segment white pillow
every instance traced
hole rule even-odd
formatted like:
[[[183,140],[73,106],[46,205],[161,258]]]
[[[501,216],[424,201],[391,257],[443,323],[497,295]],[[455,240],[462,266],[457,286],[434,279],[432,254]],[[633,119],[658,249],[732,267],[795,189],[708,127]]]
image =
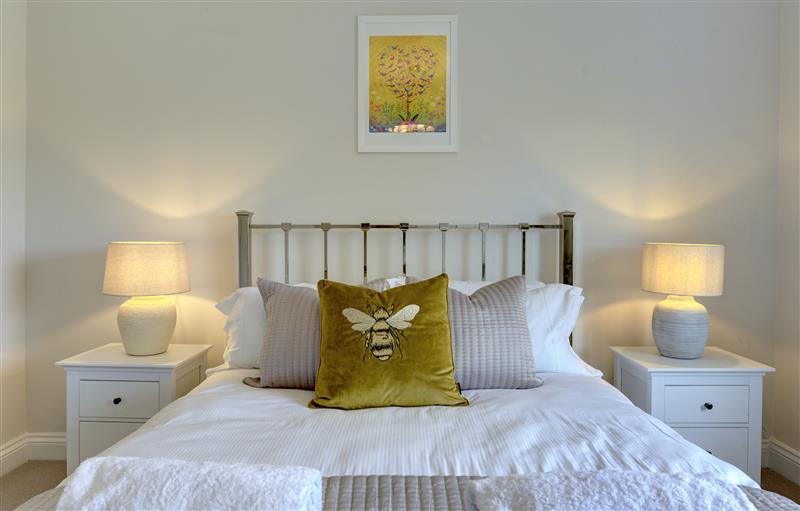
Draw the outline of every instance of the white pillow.
[[[569,342],[569,337],[576,324],[583,301],[582,288],[560,284],[550,284],[527,292],[527,315],[529,332],[534,349],[535,368],[537,372],[551,372],[577,374],[595,376],[602,376],[602,372],[590,366],[575,353]]]
[[[490,284],[497,282],[498,281],[449,281],[449,287],[466,295],[471,295],[476,291]],[[529,290],[543,287],[547,284],[539,281],[532,281],[530,282],[526,282],[526,289]]]
[[[224,362],[231,368],[258,368],[260,353],[266,328],[266,319],[263,300],[257,287],[244,287],[237,290],[215,306],[219,311],[228,316],[223,328],[228,335],[228,342],[223,355]]]

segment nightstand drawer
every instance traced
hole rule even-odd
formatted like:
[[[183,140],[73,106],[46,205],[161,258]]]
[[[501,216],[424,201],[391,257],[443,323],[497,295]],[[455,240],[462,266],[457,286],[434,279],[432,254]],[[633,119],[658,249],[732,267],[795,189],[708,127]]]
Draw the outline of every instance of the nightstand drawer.
[[[720,386],[702,385],[672,386],[664,386],[665,411],[664,420],[668,423],[748,423],[749,395],[749,385],[724,385]]]
[[[713,455],[746,471],[748,464],[748,428],[673,428],[686,439],[704,449]]]
[[[79,412],[81,417],[137,418],[151,418],[159,409],[159,382],[82,380],[79,386]]]
[[[143,423],[107,422],[93,422],[83,421],[79,423],[79,462],[96,455],[103,451],[139,428]]]

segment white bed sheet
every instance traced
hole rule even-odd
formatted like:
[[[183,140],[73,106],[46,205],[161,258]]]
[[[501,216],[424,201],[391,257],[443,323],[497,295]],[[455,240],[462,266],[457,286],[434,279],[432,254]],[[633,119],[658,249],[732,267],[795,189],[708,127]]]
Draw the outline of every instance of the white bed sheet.
[[[549,471],[636,470],[707,475],[738,484],[757,486],[746,474],[687,441],[663,423],[641,411],[611,385],[596,377],[560,374],[543,374],[544,386],[527,390],[476,390],[464,392],[472,404],[467,407],[382,408],[351,411],[307,408],[313,392],[289,389],[255,389],[240,383],[245,376],[258,376],[258,370],[230,370],[214,373],[192,392],[162,410],[136,432],[104,452],[103,455],[153,457],[226,462],[246,462],[306,466],[320,469],[325,476],[344,475],[468,475],[491,476]]]

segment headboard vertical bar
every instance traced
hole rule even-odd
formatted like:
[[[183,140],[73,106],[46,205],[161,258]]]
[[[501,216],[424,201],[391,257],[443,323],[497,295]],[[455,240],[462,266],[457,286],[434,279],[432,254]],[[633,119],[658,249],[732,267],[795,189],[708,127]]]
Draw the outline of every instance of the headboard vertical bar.
[[[292,223],[282,223],[281,228],[284,232],[284,265],[285,275],[284,279],[286,284],[288,284],[290,275],[289,250],[289,233],[292,228]]]
[[[574,281],[573,266],[573,223],[575,212],[569,211],[563,211],[558,213],[561,226],[561,233],[559,246],[560,262],[560,273],[559,278],[561,283],[573,285]],[[571,332],[568,339],[571,347],[573,344],[573,336]]]
[[[442,273],[446,273],[446,235],[449,228],[449,223],[440,223],[439,228],[441,232],[441,241]]]
[[[479,223],[478,225],[481,232],[481,280],[484,281],[486,280],[486,234],[489,227],[489,223]]]
[[[321,223],[320,226],[323,232],[323,252],[324,252],[323,256],[324,260],[323,265],[323,278],[328,280],[328,232],[331,227],[331,223]]]
[[[363,283],[366,284],[368,280],[368,232],[370,228],[370,223],[361,223],[361,229],[363,233]]]
[[[526,274],[526,235],[529,229],[530,229],[530,225],[526,223],[521,223],[519,227],[521,231],[521,273],[524,277]]]
[[[246,287],[250,286],[252,281],[251,268],[251,260],[252,256],[251,245],[251,224],[253,212],[241,210],[236,212],[238,223],[238,261],[239,287]]]
[[[406,276],[407,272],[407,243],[406,245],[407,237],[407,232],[409,228],[409,223],[400,223],[400,227],[402,234],[402,275]]]
[[[563,211],[558,213],[561,226],[561,235],[559,252],[560,256],[560,273],[559,278],[560,282],[564,284],[573,285],[574,281],[573,266],[573,221],[575,216],[575,212],[569,211]]]

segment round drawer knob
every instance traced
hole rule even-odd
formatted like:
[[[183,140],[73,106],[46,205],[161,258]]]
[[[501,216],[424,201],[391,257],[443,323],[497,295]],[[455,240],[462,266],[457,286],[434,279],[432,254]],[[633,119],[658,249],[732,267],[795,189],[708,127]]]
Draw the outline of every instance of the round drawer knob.
[[[703,405],[706,410],[710,410],[713,409],[713,404],[709,403],[704,403],[704,405]]]
[[[117,397],[113,399],[113,403],[116,405],[120,404],[122,400],[120,397]]]

